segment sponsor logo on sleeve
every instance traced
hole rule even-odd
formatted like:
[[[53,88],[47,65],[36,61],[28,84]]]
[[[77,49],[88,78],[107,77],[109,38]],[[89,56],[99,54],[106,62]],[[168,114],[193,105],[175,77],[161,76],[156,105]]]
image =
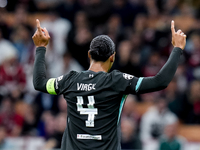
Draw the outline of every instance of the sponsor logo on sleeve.
[[[123,73],[123,77],[127,80],[129,80],[133,79],[134,76],[129,74]]]
[[[63,75],[59,77],[58,76],[57,80],[60,81],[63,79]]]
[[[56,89],[58,89],[58,82],[56,78],[55,82],[56,80]]]
[[[89,78],[93,78],[94,76],[94,74],[89,74]]]

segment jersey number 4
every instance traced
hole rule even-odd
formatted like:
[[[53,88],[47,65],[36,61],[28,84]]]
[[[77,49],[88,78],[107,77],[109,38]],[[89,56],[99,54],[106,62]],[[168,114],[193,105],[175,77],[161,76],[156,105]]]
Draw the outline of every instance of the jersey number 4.
[[[94,108],[95,100],[94,101],[94,96],[88,96],[88,101],[89,103],[87,104],[88,108],[83,108],[84,100],[83,102],[83,97],[81,96],[77,96],[77,104],[76,102],[77,107],[77,111],[79,111],[81,115],[88,115],[88,120],[86,120],[86,127],[94,127],[94,118],[96,114],[97,116],[98,112],[97,108]]]

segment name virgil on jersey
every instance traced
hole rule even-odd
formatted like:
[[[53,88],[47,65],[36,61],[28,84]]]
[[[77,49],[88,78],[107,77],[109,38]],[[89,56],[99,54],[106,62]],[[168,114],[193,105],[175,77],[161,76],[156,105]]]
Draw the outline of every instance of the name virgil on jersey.
[[[95,90],[95,85],[97,84],[91,84],[93,83],[87,84],[81,83],[77,83],[77,90],[80,91],[88,91]]]

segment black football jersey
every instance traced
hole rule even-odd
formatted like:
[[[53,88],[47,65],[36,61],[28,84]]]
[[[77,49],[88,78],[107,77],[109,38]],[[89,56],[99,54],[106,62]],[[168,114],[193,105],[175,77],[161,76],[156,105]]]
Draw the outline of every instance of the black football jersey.
[[[135,94],[139,89],[142,79],[115,70],[110,73],[102,72],[95,72],[89,70],[80,72],[71,71],[68,75],[61,76],[55,79],[50,79],[49,85],[47,82],[47,91],[52,94],[63,94],[63,95],[67,102],[67,113],[68,111],[67,126],[63,136],[61,150],[121,150],[120,141],[120,117],[124,102],[128,94]]]

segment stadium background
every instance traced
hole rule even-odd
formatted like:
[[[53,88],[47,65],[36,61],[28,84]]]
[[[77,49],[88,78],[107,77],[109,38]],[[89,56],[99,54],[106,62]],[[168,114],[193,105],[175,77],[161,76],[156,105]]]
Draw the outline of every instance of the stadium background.
[[[57,77],[72,70],[80,71],[88,68],[89,64],[87,57],[87,53],[91,39],[97,35],[102,34],[106,34],[110,36],[116,44],[116,61],[113,68],[137,76],[151,76],[156,74],[166,61],[172,49],[171,40],[170,21],[174,19],[176,29],[180,29],[187,34],[187,43],[179,67],[173,80],[165,90],[143,95],[129,96],[123,110],[122,117],[122,149],[167,150],[175,150],[178,144],[188,150],[199,150],[200,146],[200,36],[200,0],[0,0],[0,115],[0,148],[8,150],[21,150],[50,149],[59,148],[62,135],[66,125],[66,103],[62,96],[53,96],[35,91],[32,84],[32,76],[35,48],[31,38],[35,30],[35,22],[36,18],[40,19],[42,27],[46,27],[50,33],[51,37],[46,56],[47,70],[49,77]],[[166,139],[172,139],[171,143]]]

